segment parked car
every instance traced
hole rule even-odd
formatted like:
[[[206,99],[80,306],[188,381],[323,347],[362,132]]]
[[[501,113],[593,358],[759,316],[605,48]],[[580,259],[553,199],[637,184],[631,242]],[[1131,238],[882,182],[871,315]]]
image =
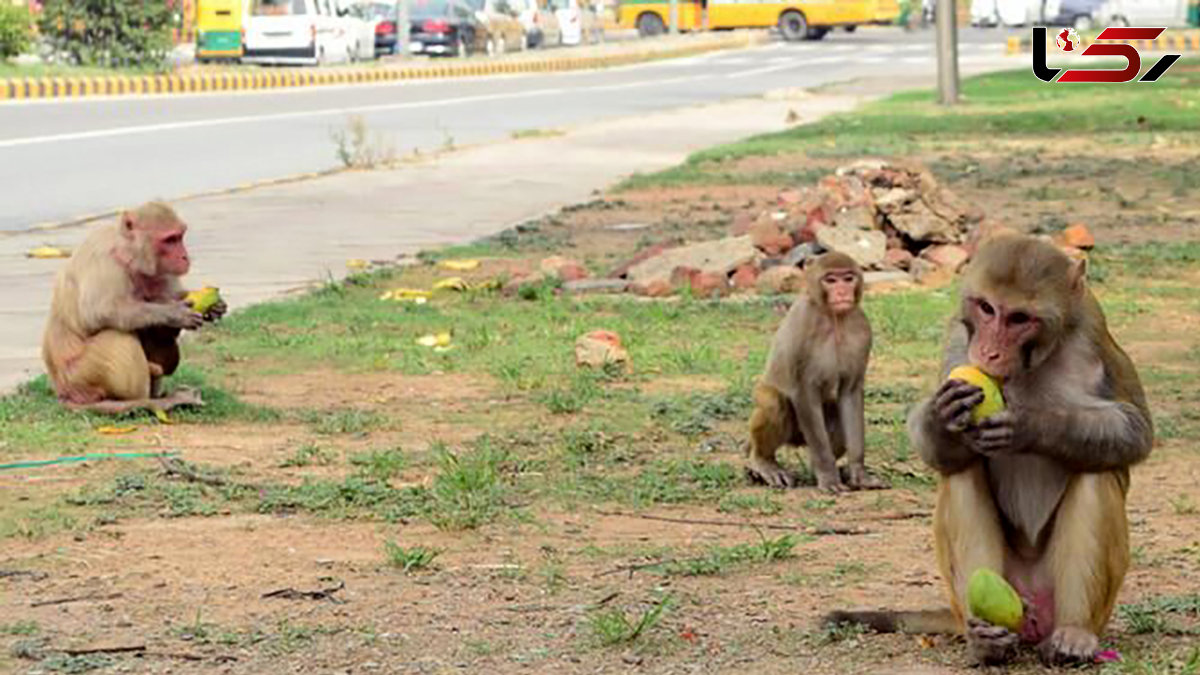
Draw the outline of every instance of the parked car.
[[[1188,25],[1188,0],[1108,0],[1098,10],[1096,14],[1097,27],[1122,26],[1177,27]]]
[[[399,18],[400,10],[398,2],[375,2],[369,5],[367,12],[376,22],[374,40],[376,55],[387,54],[397,54],[399,49]]]
[[[245,48],[242,62],[281,65],[320,65],[331,63],[353,61],[374,55],[374,40],[372,26],[331,0],[254,0],[245,28]]]
[[[1044,8],[1045,14],[1045,23],[1056,26],[1070,26],[1080,30],[1090,30],[1095,26],[1098,13],[1105,0],[1047,0]]]
[[[603,41],[603,24],[589,2],[578,0],[548,0],[554,8],[561,27],[564,45],[577,45],[583,43],[591,44]]]
[[[410,53],[440,56],[455,56],[464,57],[477,52],[487,51],[492,39],[486,26],[480,21],[473,10],[461,0],[410,0]]]
[[[560,46],[562,42],[562,33],[558,19],[553,9],[546,5],[542,4],[543,0],[509,0],[510,5],[517,14],[518,19],[522,24],[526,36],[527,46],[531,48],[551,46]]]
[[[523,26],[517,17],[516,12],[507,0],[465,0],[477,17],[487,28],[490,38],[487,51],[489,55],[524,50],[527,43]]]

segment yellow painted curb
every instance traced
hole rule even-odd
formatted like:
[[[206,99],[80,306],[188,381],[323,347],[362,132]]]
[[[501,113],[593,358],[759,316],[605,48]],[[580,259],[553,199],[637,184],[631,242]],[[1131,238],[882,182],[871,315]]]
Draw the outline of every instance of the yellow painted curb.
[[[759,32],[703,41],[655,51],[642,49],[634,52],[589,56],[556,56],[533,60],[462,62],[423,67],[382,68],[371,70],[207,73],[182,75],[16,78],[0,79],[0,100],[16,100],[108,96],[236,91],[355,84],[406,80],[581,70],[684,57],[723,49],[753,46],[767,41],[767,32]]]
[[[1171,52],[1200,51],[1200,30],[1188,30],[1184,31],[1167,31],[1154,40],[1103,40],[1103,44],[1132,44],[1141,52]],[[1010,55],[1021,53],[1027,53],[1032,51],[1032,39],[1015,36],[1009,36],[1007,43],[1006,53]],[[1089,37],[1080,40],[1080,44],[1084,48],[1098,41]],[[1050,34],[1047,41],[1048,50],[1057,48],[1055,39]]]

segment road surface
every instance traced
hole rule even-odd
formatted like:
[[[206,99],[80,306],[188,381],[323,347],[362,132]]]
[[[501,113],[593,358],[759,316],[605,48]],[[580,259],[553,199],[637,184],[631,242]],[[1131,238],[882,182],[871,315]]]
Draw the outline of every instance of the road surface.
[[[819,42],[774,43],[761,47],[607,70],[280,91],[0,103],[0,232],[18,231],[159,198],[167,199],[338,166],[332,132],[345,128],[351,115],[361,115],[379,147],[392,147],[398,154],[505,139],[517,132],[549,129],[761,94],[778,88],[811,86],[880,74],[932,73],[935,67],[932,29],[912,32],[882,28],[849,34],[838,31]],[[1004,50],[1004,32],[967,29],[961,33],[960,59],[963,67],[997,61]],[[1007,59],[1015,67],[1024,59]]]

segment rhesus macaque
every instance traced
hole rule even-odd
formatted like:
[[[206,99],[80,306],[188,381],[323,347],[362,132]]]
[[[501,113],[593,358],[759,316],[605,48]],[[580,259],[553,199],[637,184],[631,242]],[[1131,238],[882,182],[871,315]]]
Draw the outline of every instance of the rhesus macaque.
[[[51,310],[43,340],[43,359],[60,400],[72,408],[117,413],[139,408],[168,409],[177,405],[201,403],[197,394],[186,390],[169,397],[162,396],[161,378],[174,372],[179,362],[178,337],[182,329],[198,329],[205,320],[220,319],[227,307],[221,302],[201,316],[183,300],[186,293],[178,280],[190,270],[190,260],[183,240],[187,227],[169,206],[153,201],[121,216],[119,222],[93,231],[75,252],[56,278]]]
[[[836,612],[830,621],[860,621],[883,631],[925,632],[945,627],[965,634],[973,656],[983,664],[1009,661],[1020,642],[1035,644],[1046,663],[1091,662],[1130,563],[1125,501],[1132,465],[1146,458],[1153,445],[1152,421],[1134,365],[1110,335],[1102,309],[1085,282],[1085,263],[1072,260],[1052,245],[1024,235],[1002,233],[983,242],[964,274],[960,312],[951,329],[942,370],[943,379],[953,367],[969,363],[1001,381],[1007,409],[973,424],[970,410],[984,398],[980,388],[958,380],[946,380],[933,396],[915,408],[909,419],[909,433],[922,458],[941,475],[933,528],[937,555],[952,607],[938,619],[936,612]],[[1017,634],[969,615],[965,595],[968,578],[982,566],[1001,573],[1018,591],[1027,607]]]
[[[806,270],[806,293],[795,301],[774,337],[765,372],[754,388],[755,409],[750,420],[747,471],[751,478],[777,488],[794,487],[797,478],[778,463],[775,454],[782,444],[807,445],[810,466],[822,491],[836,493],[851,489],[877,488],[883,485],[866,474],[865,466],[864,381],[872,340],[870,324],[859,306],[863,291],[862,272],[850,256],[832,251],[814,260]],[[846,475],[844,482],[836,460],[847,457]]]

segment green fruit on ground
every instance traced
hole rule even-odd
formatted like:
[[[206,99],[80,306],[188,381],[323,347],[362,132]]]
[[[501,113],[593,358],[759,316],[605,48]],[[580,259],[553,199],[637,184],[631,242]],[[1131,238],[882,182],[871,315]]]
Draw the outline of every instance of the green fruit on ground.
[[[1003,627],[1015,632],[1019,630],[1023,619],[1024,609],[1023,603],[1018,593],[1001,575],[987,568],[980,568],[973,573],[968,583],[968,607],[972,615],[994,625]]]

